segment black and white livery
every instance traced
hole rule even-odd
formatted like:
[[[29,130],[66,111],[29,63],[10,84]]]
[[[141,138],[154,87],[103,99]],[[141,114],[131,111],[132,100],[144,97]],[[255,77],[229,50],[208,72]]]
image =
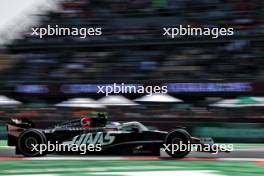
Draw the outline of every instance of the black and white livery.
[[[117,123],[119,122],[106,123],[106,117],[102,116],[97,118],[85,117],[79,119],[66,122],[51,128],[43,129],[39,129],[35,128],[33,123],[26,119],[20,120],[14,119],[7,124],[8,136],[8,146],[16,146],[16,153],[29,157],[42,156],[50,153],[48,152],[42,153],[32,150],[32,146],[36,144],[47,144],[47,142],[61,144],[75,144],[79,145],[84,144],[88,145],[91,144],[98,144],[101,146],[101,150],[90,152],[87,154],[98,155],[128,155],[159,156],[162,149],[167,146],[180,143],[187,144],[187,143],[204,145],[209,143],[210,145],[213,144],[212,138],[204,139],[193,137],[182,127],[177,127],[173,130],[169,132],[155,130],[151,130],[139,122],[133,121],[135,122]],[[170,156],[176,158],[181,158],[186,156],[191,151],[187,150],[176,151],[166,150],[166,153]],[[62,153],[65,154],[72,154],[72,152]]]

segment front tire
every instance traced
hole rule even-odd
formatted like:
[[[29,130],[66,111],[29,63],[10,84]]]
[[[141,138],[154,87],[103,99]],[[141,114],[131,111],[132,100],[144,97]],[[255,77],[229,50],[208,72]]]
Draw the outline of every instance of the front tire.
[[[170,145],[171,146],[170,149],[172,150],[166,150],[166,153],[172,157],[175,158],[182,158],[188,155],[190,151],[187,146],[186,149],[182,150],[178,150],[180,149],[174,151],[174,150],[176,146],[180,147],[181,144],[187,145],[190,144],[191,138],[190,134],[185,130],[183,129],[176,129],[178,130],[174,130],[168,133],[164,141],[166,145]]]
[[[47,139],[45,135],[40,130],[34,129],[29,129],[27,130],[26,130],[19,136],[17,146],[16,146],[18,151],[22,154],[27,157],[34,157],[41,156],[45,155],[45,152],[41,153],[40,152],[38,149],[38,151],[34,150],[34,149],[33,145],[42,144],[47,144]],[[39,147],[37,148],[40,149]]]

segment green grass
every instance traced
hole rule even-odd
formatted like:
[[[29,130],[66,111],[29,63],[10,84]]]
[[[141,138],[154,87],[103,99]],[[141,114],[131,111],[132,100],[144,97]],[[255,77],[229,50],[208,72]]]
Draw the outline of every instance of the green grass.
[[[0,146],[7,146],[7,140],[0,140]]]
[[[1,161],[0,170],[0,175],[18,175],[22,174],[31,176],[41,174],[51,174],[52,176],[69,175],[67,176],[82,175],[88,175],[92,176],[99,175],[103,176],[110,175],[122,175],[120,176],[135,175],[151,175],[155,172],[170,171],[175,173],[169,175],[167,173],[166,176],[175,175],[178,171],[199,172],[211,172],[210,176],[263,176],[264,170],[263,165],[259,165],[255,163],[251,162],[244,162],[222,161],[91,161],[87,160],[79,161],[56,161],[52,160],[48,161],[47,160],[39,161],[32,161]]]

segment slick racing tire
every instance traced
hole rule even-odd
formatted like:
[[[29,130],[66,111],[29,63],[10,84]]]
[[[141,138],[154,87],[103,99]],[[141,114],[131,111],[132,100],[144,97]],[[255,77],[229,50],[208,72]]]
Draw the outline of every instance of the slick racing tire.
[[[185,130],[183,129],[176,129],[178,130],[174,130],[168,133],[164,141],[167,146],[171,146],[167,148],[171,149],[169,150],[165,150],[167,154],[174,158],[182,158],[189,154],[190,150],[188,150],[188,147],[180,149],[180,145],[182,145],[183,147],[184,143],[186,147],[188,143],[189,144],[190,144],[191,138],[190,134]],[[179,148],[176,148],[177,147]]]
[[[16,146],[18,151],[22,154],[27,157],[34,157],[41,156],[45,155],[45,152],[40,152],[40,148],[39,145],[42,144],[47,144],[47,140],[45,135],[40,130],[34,129],[28,129],[21,133],[20,137],[19,135],[17,146]],[[38,145],[37,150],[32,147]]]

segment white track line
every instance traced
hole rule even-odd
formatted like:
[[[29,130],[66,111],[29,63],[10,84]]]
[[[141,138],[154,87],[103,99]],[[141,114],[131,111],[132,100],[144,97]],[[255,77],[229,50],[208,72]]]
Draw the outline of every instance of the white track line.
[[[261,161],[259,162],[264,162],[264,158],[220,158],[217,160],[224,161],[247,161],[258,162]]]
[[[15,149],[15,146],[0,146],[0,149]]]
[[[5,172],[10,174],[23,173],[34,173],[53,172],[77,172],[75,171],[82,172],[97,172],[116,171],[127,171],[129,170],[134,171],[135,169],[140,170],[162,170],[160,169],[167,170],[177,169],[181,169],[184,167],[172,166],[160,166],[146,165],[142,166],[136,165],[137,166],[134,165],[130,166],[120,166],[102,167],[83,167],[65,168],[61,167],[53,168],[46,168],[38,169],[40,168],[23,169],[23,168],[15,170],[2,170]]]
[[[35,157],[33,158],[23,158],[23,160],[133,160],[133,157]],[[252,162],[263,161],[264,163],[264,158],[184,158],[186,159],[179,160],[175,159],[174,161],[191,160],[197,161],[195,160],[204,161],[213,161],[211,160],[220,161],[254,161]],[[153,158],[154,157],[150,157],[149,159],[146,157],[144,157],[144,160],[152,160]],[[138,160],[139,158],[140,157],[136,157],[135,160]],[[158,156],[157,159],[159,159]]]

